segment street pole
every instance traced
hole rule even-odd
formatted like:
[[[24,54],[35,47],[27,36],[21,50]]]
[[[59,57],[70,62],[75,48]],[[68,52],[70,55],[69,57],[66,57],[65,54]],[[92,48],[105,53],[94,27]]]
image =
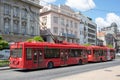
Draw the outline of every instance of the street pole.
[[[68,24],[66,24],[66,40],[67,42],[67,37],[68,31],[67,26],[68,28]]]

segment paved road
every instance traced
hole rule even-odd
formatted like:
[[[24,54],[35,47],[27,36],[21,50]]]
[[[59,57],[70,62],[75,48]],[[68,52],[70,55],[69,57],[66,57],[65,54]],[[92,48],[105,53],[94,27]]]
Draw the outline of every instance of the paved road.
[[[63,67],[51,69],[43,69],[39,70],[25,71],[18,70],[14,69],[10,70],[4,70],[0,71],[0,80],[52,80],[52,79],[66,76],[80,73],[87,72],[93,70],[94,70],[110,67],[120,65],[120,59],[115,59],[117,60],[107,62],[99,63],[95,63],[83,65],[78,65],[66,67]]]

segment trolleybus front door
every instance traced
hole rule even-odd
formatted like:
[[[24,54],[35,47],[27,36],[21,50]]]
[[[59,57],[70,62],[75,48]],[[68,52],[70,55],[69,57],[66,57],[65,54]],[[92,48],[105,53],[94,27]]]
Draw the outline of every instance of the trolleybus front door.
[[[68,55],[68,51],[66,50],[62,50],[60,53],[60,60],[61,58],[60,62],[61,66],[63,66],[67,65]]]

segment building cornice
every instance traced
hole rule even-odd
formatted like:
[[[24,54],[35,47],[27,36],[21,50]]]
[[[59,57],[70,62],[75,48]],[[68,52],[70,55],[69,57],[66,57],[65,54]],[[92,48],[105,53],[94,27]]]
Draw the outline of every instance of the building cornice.
[[[40,4],[30,0],[20,0],[26,3],[30,4],[37,7],[41,9],[44,7],[40,5]]]
[[[74,19],[78,21],[80,21],[80,19],[75,18],[71,16],[69,16],[65,14],[51,10],[47,10],[49,11],[41,12],[40,13],[41,17],[42,16],[46,14],[53,13],[51,12],[61,15]]]

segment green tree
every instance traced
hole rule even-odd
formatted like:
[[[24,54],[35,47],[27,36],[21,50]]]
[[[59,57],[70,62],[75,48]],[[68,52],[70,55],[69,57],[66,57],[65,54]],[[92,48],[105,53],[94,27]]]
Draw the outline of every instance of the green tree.
[[[0,36],[0,40],[2,40],[2,36]]]
[[[0,50],[4,49],[9,47],[8,42],[2,39],[2,36],[0,36]]]
[[[87,43],[82,45],[86,46],[91,46],[91,44]]]
[[[33,39],[28,39],[27,42],[31,42],[35,40]]]
[[[40,36],[35,36],[34,38],[26,40],[29,42],[35,41],[38,42],[44,42],[43,38]]]
[[[107,44],[107,47],[112,48],[113,48],[113,45],[111,44]]]
[[[43,38],[39,36],[35,36],[33,39],[36,41],[40,42],[44,42]]]

